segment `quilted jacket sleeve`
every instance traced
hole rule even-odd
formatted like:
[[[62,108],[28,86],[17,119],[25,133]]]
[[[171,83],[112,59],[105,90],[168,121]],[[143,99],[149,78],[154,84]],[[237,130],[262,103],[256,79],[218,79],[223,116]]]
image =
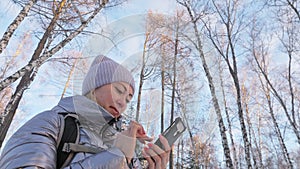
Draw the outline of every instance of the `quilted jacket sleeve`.
[[[68,167],[65,167],[65,169],[116,169],[128,169],[128,167],[125,156],[123,154],[119,149],[115,148],[111,148],[111,149],[101,152],[97,154],[94,154],[85,158],[82,160],[76,162],[72,162]],[[82,155],[85,153],[79,153]]]
[[[29,168],[56,168],[56,142],[59,131],[60,122],[59,117],[56,112],[50,111],[46,111],[37,115],[27,122],[10,138],[3,150],[0,161],[0,168],[3,169],[24,168],[28,167]]]
[[[0,160],[0,169],[11,169],[18,168],[33,169],[37,168],[48,169],[56,169],[56,152],[57,138],[59,134],[60,124],[60,119],[56,112],[51,111],[47,111],[37,115],[22,126],[9,140],[3,150]],[[116,148],[112,148],[103,152],[96,154],[77,153],[78,156],[84,156],[83,160],[76,161],[72,161],[67,168],[77,169],[101,169],[120,168],[118,169],[128,168],[124,154],[120,150]]]

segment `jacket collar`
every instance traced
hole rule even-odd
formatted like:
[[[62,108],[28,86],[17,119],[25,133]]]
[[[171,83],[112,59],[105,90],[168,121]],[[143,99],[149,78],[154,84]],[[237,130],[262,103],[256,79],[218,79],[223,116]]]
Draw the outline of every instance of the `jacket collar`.
[[[120,119],[116,119],[102,107],[98,105],[98,104],[84,96],[78,95],[76,96],[68,97],[61,99],[59,103],[58,102],[58,107],[63,109],[64,111],[69,112],[75,112],[78,116],[79,117],[79,121],[82,127],[86,127],[99,133],[103,127],[107,124],[111,125],[115,122],[119,120]]]

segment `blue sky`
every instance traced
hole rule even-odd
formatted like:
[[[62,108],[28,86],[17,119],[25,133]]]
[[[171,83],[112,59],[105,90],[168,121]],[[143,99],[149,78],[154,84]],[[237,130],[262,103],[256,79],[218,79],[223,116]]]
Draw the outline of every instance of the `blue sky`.
[[[165,1],[157,0],[130,0],[121,6],[112,8],[105,11],[99,17],[103,19],[108,26],[115,26],[114,23],[120,27],[125,27],[129,32],[125,38],[125,40],[120,41],[120,47],[118,52],[122,53],[127,56],[137,54],[140,50],[140,45],[141,35],[143,32],[141,28],[133,27],[129,27],[130,24],[126,23],[129,18],[133,19],[137,16],[141,16],[145,14],[150,10],[156,12],[165,14],[169,14],[175,11],[176,1],[172,0],[163,0]],[[44,110],[50,109],[57,104],[60,98],[59,96],[63,87],[58,87],[50,83],[51,84],[40,83],[47,78],[48,74],[42,75],[42,72],[46,72],[47,67],[43,66],[39,71],[41,72],[41,75],[37,76],[34,82],[30,87],[30,90],[26,91],[23,99],[20,105],[20,109],[17,112],[11,127],[8,133],[8,137],[20,126],[29,119],[36,114]],[[13,20],[19,12],[20,8],[16,6],[9,0],[4,0],[0,2],[1,11],[0,9],[0,31],[1,37],[7,28],[7,27]],[[0,56],[0,64],[3,63],[2,59],[7,53],[3,52]],[[122,58],[113,58],[121,62],[125,62],[126,59]],[[12,50],[9,45],[7,50]],[[142,20],[137,21],[138,25]],[[106,51],[109,53],[115,51]],[[83,50],[82,53],[87,52]],[[41,103],[38,105],[35,103]]]
[[[120,54],[112,57],[122,63],[126,61],[130,56],[134,57],[141,52],[141,47],[143,38],[143,30],[140,26],[143,22],[142,17],[150,10],[154,12],[166,14],[166,15],[174,13],[175,9],[177,5],[175,0],[129,0],[121,6],[112,8],[106,10],[99,17],[102,23],[110,28],[115,28],[119,31],[123,29],[127,32],[122,37],[118,39],[118,50],[113,49],[112,45],[104,39],[97,39],[97,43],[91,38],[86,46],[88,50],[84,49],[82,53],[91,52],[96,52],[101,51],[108,54],[116,52]],[[47,69],[47,66],[43,66],[40,70],[40,74],[36,78],[34,83],[30,86],[30,90],[26,91],[23,99],[20,105],[20,108],[17,113],[7,136],[9,136],[21,125],[37,113],[51,108],[56,105],[60,98],[60,96],[63,87],[53,82],[55,80],[46,81],[48,77],[60,76],[57,72],[46,73]],[[12,0],[2,0],[0,3],[1,10],[0,11],[0,35],[2,36],[8,25],[12,22],[14,18],[19,12],[20,8],[13,6]],[[276,56],[275,64],[283,64],[286,60],[283,56],[278,61]],[[0,67],[3,63],[3,54],[0,54]],[[80,94],[79,90],[73,89],[73,94]],[[94,48],[93,44],[99,44],[100,42],[101,49],[96,46]],[[13,46],[8,46],[8,50],[14,51]],[[272,39],[274,44],[278,43],[278,39]],[[152,94],[158,97],[155,92],[152,93],[148,93],[150,98]],[[271,46],[277,48],[277,45],[273,45]],[[293,149],[295,144],[291,143]],[[214,126],[210,128],[215,129]],[[270,51],[276,51],[275,49]]]

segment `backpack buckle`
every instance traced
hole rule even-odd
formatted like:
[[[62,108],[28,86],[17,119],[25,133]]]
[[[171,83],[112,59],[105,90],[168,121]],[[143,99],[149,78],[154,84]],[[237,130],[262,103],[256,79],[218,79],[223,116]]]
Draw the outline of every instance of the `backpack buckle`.
[[[63,152],[67,152],[67,153],[71,152],[70,145],[69,143],[65,143],[62,149]]]

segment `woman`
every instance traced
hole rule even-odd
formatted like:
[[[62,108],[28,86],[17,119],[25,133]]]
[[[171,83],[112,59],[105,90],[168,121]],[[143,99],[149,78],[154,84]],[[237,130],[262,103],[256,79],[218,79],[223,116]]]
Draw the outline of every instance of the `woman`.
[[[137,139],[142,143],[153,140],[147,136],[142,126],[136,122],[132,121],[126,130],[119,132],[115,124],[120,118],[122,113],[126,110],[127,105],[132,99],[134,92],[134,81],[130,72],[121,65],[110,59],[104,56],[97,56],[93,62],[83,82],[82,89],[82,95],[74,96],[61,99],[58,104],[51,110],[43,112],[35,116],[20,128],[9,140],[3,150],[0,162],[0,169],[25,168],[56,168],[58,142],[61,138],[62,134],[61,130],[62,120],[60,113],[70,113],[78,116],[79,125],[79,141],[78,145],[91,148],[96,149],[98,153],[92,152],[77,152],[71,160],[63,165],[63,168],[82,168],[86,169],[109,168],[113,169],[126,168],[141,168],[137,160],[134,160],[134,151]],[[168,159],[170,150],[170,146],[164,136],[159,136],[160,140],[164,146],[164,150],[151,143],[146,146],[142,152],[143,155],[148,162],[148,168],[158,169],[167,167]]]

